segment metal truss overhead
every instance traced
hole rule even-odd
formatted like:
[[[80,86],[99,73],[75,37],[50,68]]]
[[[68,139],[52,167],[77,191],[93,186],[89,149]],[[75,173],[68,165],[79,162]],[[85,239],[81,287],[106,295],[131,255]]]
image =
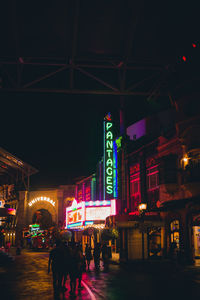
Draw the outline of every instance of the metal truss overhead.
[[[91,94],[127,96],[151,96],[152,92],[152,86],[163,79],[164,69],[160,64],[144,63],[131,61],[113,60],[109,59],[101,60],[84,59],[74,60],[74,58],[69,58],[67,63],[64,59],[56,58],[36,58],[28,57],[24,58],[20,57],[17,59],[5,59],[0,58],[2,85],[0,91],[36,92],[44,92],[72,94]],[[161,91],[157,91],[156,94],[159,95]]]

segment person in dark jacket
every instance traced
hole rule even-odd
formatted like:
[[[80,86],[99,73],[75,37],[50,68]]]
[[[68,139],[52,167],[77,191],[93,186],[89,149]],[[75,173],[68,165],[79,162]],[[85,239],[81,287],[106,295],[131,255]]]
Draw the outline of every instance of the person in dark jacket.
[[[70,265],[71,255],[70,248],[66,242],[65,243],[63,242],[62,244],[64,260],[63,259],[62,278],[62,288],[64,293],[67,289],[65,286],[68,274],[69,274],[70,269]]]
[[[76,291],[77,281],[78,279],[78,288],[80,289],[82,288],[81,284],[83,268],[83,256],[79,246],[74,243],[71,246],[71,251],[70,268],[69,272],[70,276],[70,289],[71,287],[70,294],[73,295],[74,295]]]
[[[102,258],[104,267],[104,271],[108,271],[109,267],[109,257],[108,248],[105,242],[102,247]]]
[[[87,243],[86,245],[85,252],[85,256],[87,264],[87,266],[88,272],[90,269],[90,263],[92,259],[92,255],[91,248]]]
[[[56,242],[56,247],[51,250],[49,254],[48,270],[48,274],[52,269],[53,281],[53,283],[54,293],[57,294],[61,291],[62,287],[62,280],[64,269],[63,271],[64,265],[63,263],[64,259],[64,253],[62,245],[61,247],[61,242],[62,241],[58,240]]]
[[[101,247],[100,243],[96,243],[96,244],[94,248],[94,254],[93,252],[94,259],[95,269],[98,270],[99,270],[100,266],[100,261]]]

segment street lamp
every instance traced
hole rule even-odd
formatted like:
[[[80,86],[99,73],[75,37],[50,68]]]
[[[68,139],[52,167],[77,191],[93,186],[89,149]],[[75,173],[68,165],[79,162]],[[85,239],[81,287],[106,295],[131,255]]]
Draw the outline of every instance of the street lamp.
[[[145,203],[140,203],[138,207],[140,213],[144,213],[144,212],[147,208],[147,204]]]
[[[145,229],[143,225],[144,220],[143,217],[145,214],[145,212],[147,208],[147,204],[145,203],[140,203],[138,207],[141,217],[141,224],[142,240],[142,258],[144,261],[144,231]]]

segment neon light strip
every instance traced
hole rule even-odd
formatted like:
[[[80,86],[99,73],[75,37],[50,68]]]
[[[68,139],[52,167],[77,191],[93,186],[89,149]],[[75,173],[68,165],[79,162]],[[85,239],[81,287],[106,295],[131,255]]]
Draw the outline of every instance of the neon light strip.
[[[105,162],[106,164],[105,159],[105,144],[106,136],[105,129],[106,123],[104,120],[103,127],[104,132],[103,137],[104,152],[103,167],[103,199],[105,199],[105,192],[106,194],[105,188],[106,190],[105,182],[106,178],[105,169]]]
[[[111,215],[116,215],[116,200],[112,199],[114,200],[111,200]]]
[[[74,211],[82,209],[82,207],[78,207],[77,209],[69,207],[65,209],[67,209],[67,213],[68,212]]]
[[[70,224],[66,226],[68,228],[80,226],[82,226],[82,222],[78,222],[76,223]]]
[[[85,202],[85,206],[107,206],[111,205],[111,201],[107,200],[100,201],[96,200],[98,201],[87,201]]]
[[[117,198],[118,194],[117,183],[117,145],[116,141],[113,141],[113,149],[114,147],[113,151],[114,149],[113,154],[113,192],[114,198]]]
[[[95,223],[92,221],[85,221],[85,227],[87,225],[91,225]]]

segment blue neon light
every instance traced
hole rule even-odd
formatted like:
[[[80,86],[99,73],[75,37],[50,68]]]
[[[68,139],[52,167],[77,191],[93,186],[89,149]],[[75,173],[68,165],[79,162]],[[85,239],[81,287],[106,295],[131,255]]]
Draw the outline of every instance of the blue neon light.
[[[87,201],[85,202],[85,206],[107,206],[111,205],[111,201],[109,200],[98,201],[100,202],[98,203],[97,201],[99,200],[95,201]]]
[[[78,226],[82,226],[82,222],[75,222],[77,223],[69,224],[68,223],[67,228],[77,227]]]
[[[114,174],[113,179],[113,192],[114,198],[117,198],[118,196],[118,181],[117,166],[117,144],[115,140],[113,143],[114,153],[113,158],[113,162],[114,165],[113,170],[114,168],[113,172],[114,173],[113,176]]]
[[[92,221],[85,221],[85,227],[87,225],[91,225],[95,223]]]

